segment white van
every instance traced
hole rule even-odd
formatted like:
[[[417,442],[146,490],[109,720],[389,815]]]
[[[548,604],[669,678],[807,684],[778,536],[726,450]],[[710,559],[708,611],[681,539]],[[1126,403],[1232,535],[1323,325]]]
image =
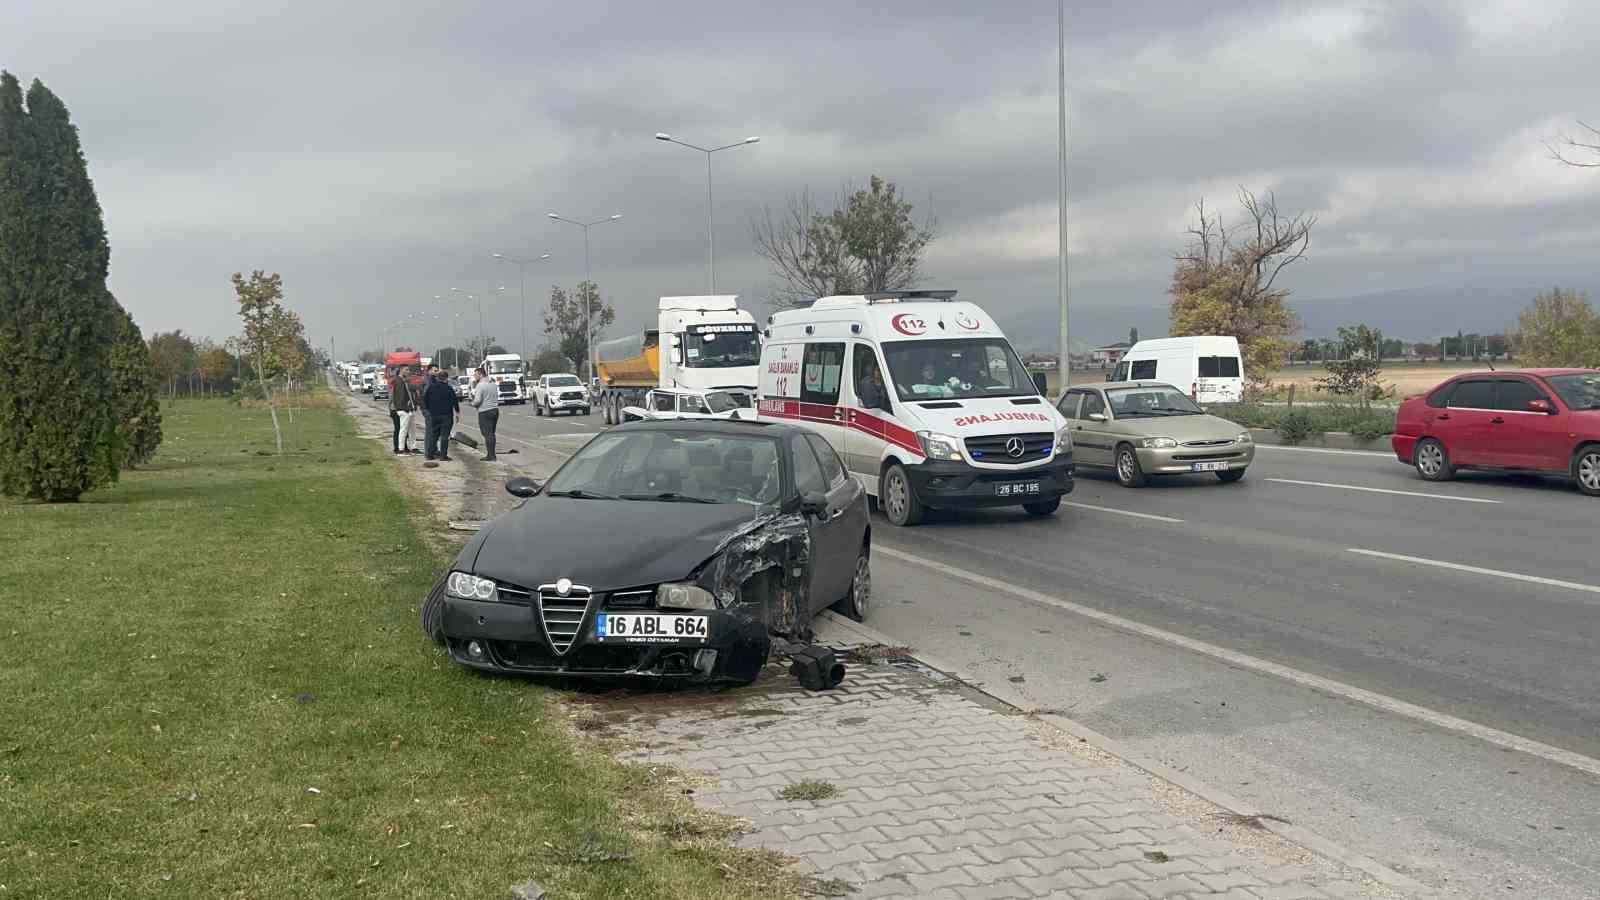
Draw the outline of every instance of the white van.
[[[1192,399],[1201,404],[1242,402],[1244,385],[1242,358],[1237,339],[1231,336],[1190,336],[1139,341],[1123,357],[1106,381],[1160,381],[1187,391]]]
[[[894,525],[915,525],[929,508],[1021,506],[1033,515],[1051,515],[1074,486],[1070,438],[1063,417],[1041,396],[1017,354],[991,318],[975,304],[954,301],[955,291],[905,291],[819,298],[811,307],[771,314],[762,347],[758,419],[797,423],[824,435]]]

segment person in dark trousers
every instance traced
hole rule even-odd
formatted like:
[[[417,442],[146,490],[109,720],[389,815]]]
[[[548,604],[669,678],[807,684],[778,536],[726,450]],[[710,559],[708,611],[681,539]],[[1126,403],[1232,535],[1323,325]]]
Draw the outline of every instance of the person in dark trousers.
[[[486,368],[480,367],[474,371],[474,383],[469,403],[478,410],[478,425],[485,442],[485,452],[484,461],[496,461],[496,430],[499,416],[498,407],[498,385],[487,377]]]
[[[459,402],[452,387],[439,378],[430,378],[423,391],[423,406],[427,413],[427,424],[428,432],[425,447],[425,459],[449,461],[448,446],[451,430],[459,414]]]
[[[382,371],[377,375],[389,383],[389,391],[388,412],[391,418],[392,428],[391,435],[392,451],[393,455],[399,455],[401,451],[400,443],[401,419],[399,412],[395,404],[395,397],[398,390],[398,379],[387,371]]]

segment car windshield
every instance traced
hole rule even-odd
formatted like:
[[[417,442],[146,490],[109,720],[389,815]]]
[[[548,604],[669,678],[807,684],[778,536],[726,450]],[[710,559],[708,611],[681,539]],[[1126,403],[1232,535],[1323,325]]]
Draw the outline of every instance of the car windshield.
[[[489,374],[516,374],[522,372],[522,364],[520,360],[488,360],[485,364],[486,369]]]
[[[1168,386],[1144,387],[1106,390],[1106,396],[1116,418],[1132,418],[1200,415],[1204,412],[1190,399],[1175,388]]]
[[[942,340],[889,342],[883,345],[884,354],[900,399],[907,401],[1005,396],[1036,395],[1037,391],[1020,360],[1007,342],[999,337]]]
[[[754,366],[759,364],[760,348],[754,326],[721,326],[729,330],[708,330],[686,333],[683,338],[684,355],[683,366],[691,368],[724,368]],[[720,326],[704,326],[708,329]]]
[[[580,386],[580,380],[575,376],[554,376],[547,378],[547,385],[551,387],[567,387]]]
[[[735,409],[738,405],[730,394],[721,391],[709,392],[704,396],[704,400],[711,413],[722,413]]]
[[[647,430],[606,432],[585,445],[552,477],[546,487],[546,494],[584,499],[607,499],[670,502],[715,502],[765,506],[779,501],[782,483],[777,440],[762,436],[729,435],[688,431]]]
[[[1547,379],[1565,404],[1572,410],[1600,410],[1600,372],[1554,376]]]

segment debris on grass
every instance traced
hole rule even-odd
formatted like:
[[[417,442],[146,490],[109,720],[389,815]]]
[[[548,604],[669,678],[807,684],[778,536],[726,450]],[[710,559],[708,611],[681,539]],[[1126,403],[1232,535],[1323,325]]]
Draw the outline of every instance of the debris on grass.
[[[510,891],[514,900],[543,900],[547,894],[538,882],[529,879],[529,881],[511,886]]]
[[[483,524],[483,521],[452,521],[448,523],[450,530],[469,532],[476,532],[480,530]]]
[[[1093,683],[1105,683],[1109,677],[1102,673],[1096,672],[1090,677],[1089,681]]]
[[[632,854],[625,851],[614,850],[605,846],[598,836],[591,832],[584,835],[577,850],[573,853],[573,859],[577,862],[586,864],[627,861],[632,858]]]
[[[782,799],[790,801],[819,801],[833,797],[838,793],[838,789],[830,783],[818,781],[802,781],[788,786],[779,794]]]

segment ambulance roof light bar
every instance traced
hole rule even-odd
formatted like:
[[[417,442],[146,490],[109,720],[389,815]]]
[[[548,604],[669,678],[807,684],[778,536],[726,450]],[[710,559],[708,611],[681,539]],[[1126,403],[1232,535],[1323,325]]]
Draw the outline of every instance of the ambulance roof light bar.
[[[862,294],[869,304],[889,302],[898,302],[915,299],[924,299],[946,301],[954,300],[957,290],[906,290],[904,291],[891,291],[873,292]]]

